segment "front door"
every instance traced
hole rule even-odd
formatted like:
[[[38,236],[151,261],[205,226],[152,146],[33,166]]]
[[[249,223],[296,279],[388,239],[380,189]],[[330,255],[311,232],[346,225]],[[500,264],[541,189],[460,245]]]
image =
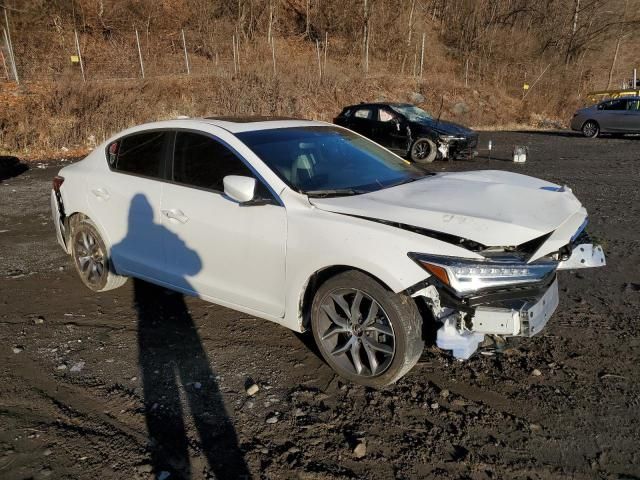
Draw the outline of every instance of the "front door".
[[[163,224],[168,232],[164,239],[170,283],[179,289],[231,306],[243,307],[275,316],[284,316],[285,286],[286,212],[258,178],[257,195],[273,199],[273,204],[242,206],[223,194],[223,178],[228,175],[256,176],[236,153],[223,142],[207,135],[179,130],[176,135],[171,183],[164,185],[161,208]]]
[[[381,145],[396,152],[406,153],[408,146],[408,138],[406,128],[402,126],[402,118],[394,112],[387,108],[383,107],[377,108],[376,120],[374,123],[372,139]]]

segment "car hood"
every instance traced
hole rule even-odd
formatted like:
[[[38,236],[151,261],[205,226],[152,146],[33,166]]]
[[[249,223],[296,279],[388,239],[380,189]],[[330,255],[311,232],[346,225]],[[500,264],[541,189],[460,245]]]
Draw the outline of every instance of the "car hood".
[[[503,171],[477,171],[458,173],[440,173],[409,183],[361,195],[329,198],[310,198],[311,203],[321,209],[337,213],[404,224],[453,235],[489,246],[516,246],[550,233],[563,226],[561,238],[554,234],[555,243],[566,244],[586,217],[586,212],[570,190],[540,179]],[[549,252],[538,252],[539,256]]]
[[[420,128],[428,130],[432,130],[445,135],[458,135],[465,136],[474,135],[474,131],[462,125],[452,122],[441,120],[434,119],[430,120],[423,120],[419,122],[412,122]]]

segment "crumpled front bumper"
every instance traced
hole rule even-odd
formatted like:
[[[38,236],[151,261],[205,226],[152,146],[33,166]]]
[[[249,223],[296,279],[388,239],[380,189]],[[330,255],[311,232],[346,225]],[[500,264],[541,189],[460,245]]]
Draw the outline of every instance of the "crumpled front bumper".
[[[468,320],[464,322],[464,328],[460,328],[459,314],[453,310],[451,314],[442,318],[443,325],[437,332],[436,344],[443,349],[452,351],[455,358],[468,359],[477,349],[487,335],[531,337],[542,331],[557,308],[559,301],[558,280],[555,276],[545,289],[531,290],[523,289],[520,299],[517,294],[505,296],[496,301],[483,302],[483,297],[479,296],[474,299],[478,304],[467,315]],[[607,265],[602,247],[591,243],[581,243],[574,246],[568,259],[559,263],[558,270],[599,267]]]

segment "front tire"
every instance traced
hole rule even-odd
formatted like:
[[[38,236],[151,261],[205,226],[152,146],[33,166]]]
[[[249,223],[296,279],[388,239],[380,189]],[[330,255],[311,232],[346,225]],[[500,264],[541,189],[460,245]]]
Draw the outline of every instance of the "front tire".
[[[593,120],[588,120],[583,124],[582,128],[582,132],[585,137],[590,138],[597,138],[600,132],[600,128],[597,122]]]
[[[420,138],[415,141],[411,147],[409,157],[414,162],[420,164],[432,163],[436,158],[438,152],[436,144],[431,140],[427,138]]]
[[[120,287],[127,281],[127,277],[118,275],[113,270],[106,245],[94,223],[87,218],[72,223],[71,238],[71,253],[77,273],[84,284],[91,290],[95,292],[101,292],[111,290]]]
[[[372,387],[381,387],[395,382],[407,373],[417,362],[424,348],[422,336],[422,319],[412,298],[403,294],[396,294],[362,272],[348,271],[327,280],[316,292],[311,309],[311,325],[315,341],[325,361],[341,376],[353,382]]]

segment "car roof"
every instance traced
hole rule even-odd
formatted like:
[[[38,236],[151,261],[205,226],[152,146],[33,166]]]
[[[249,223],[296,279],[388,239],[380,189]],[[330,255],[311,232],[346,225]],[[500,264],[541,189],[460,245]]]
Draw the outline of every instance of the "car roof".
[[[252,117],[206,117],[198,118],[182,117],[172,120],[166,120],[141,124],[120,132],[113,137],[114,138],[146,130],[155,129],[163,129],[198,128],[198,124],[204,127],[210,125],[222,128],[233,134],[251,131],[285,128],[323,126],[332,125],[325,122],[312,120],[294,119],[279,117],[263,117],[256,116]]]
[[[350,105],[344,108],[370,107],[380,106],[403,107],[410,107],[415,105],[409,103],[391,102],[364,102],[362,103]]]

